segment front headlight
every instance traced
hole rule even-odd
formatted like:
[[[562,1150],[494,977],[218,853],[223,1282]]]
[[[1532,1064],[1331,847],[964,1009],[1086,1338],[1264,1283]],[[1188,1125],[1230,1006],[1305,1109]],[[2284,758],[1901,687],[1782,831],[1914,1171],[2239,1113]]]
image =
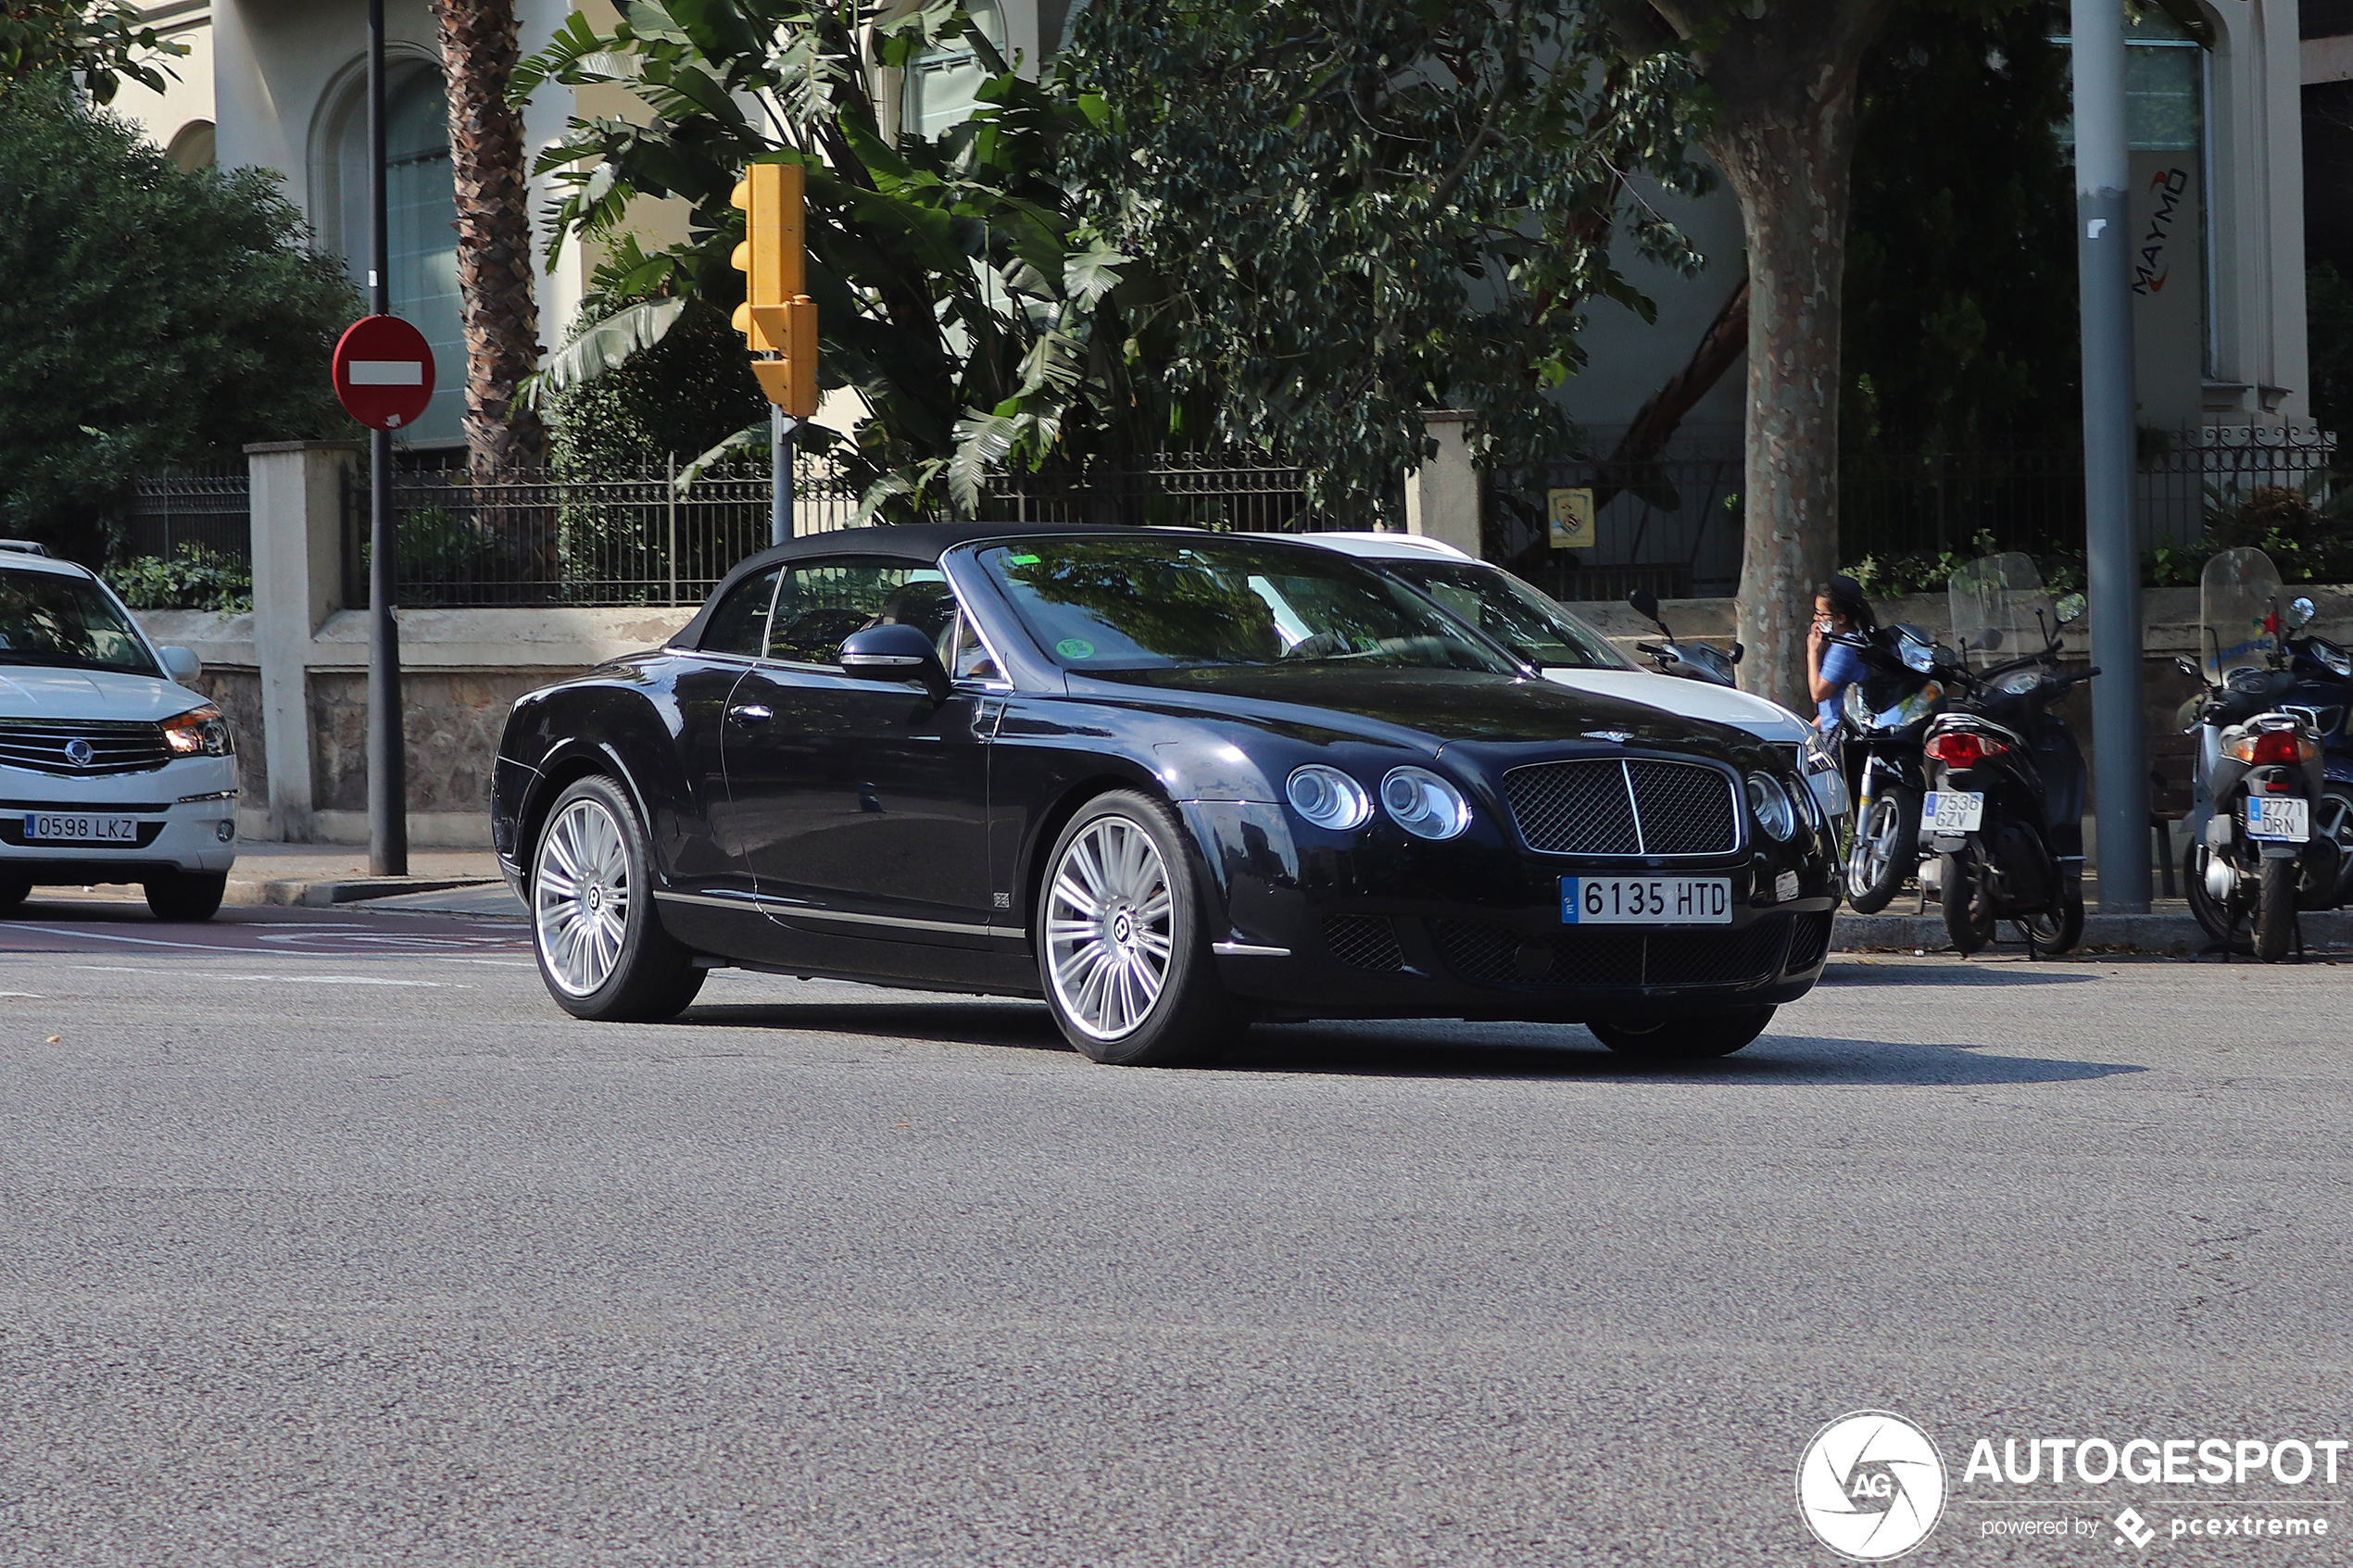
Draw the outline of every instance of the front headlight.
[[[1746,776],[1745,790],[1749,807],[1762,828],[1776,841],[1786,841],[1796,829],[1795,811],[1787,793],[1777,781],[1763,773],[1752,772]]]
[[[1863,692],[1862,683],[1858,681],[1847,684],[1841,701],[1841,710],[1846,721],[1857,730],[1865,730],[1871,727],[1872,714]]]
[[[1433,771],[1415,767],[1403,767],[1392,770],[1382,782],[1380,796],[1383,808],[1397,823],[1410,833],[1428,839],[1443,840],[1458,835],[1468,826],[1469,806],[1458,788]]]
[[[206,704],[162,721],[160,727],[168,749],[174,756],[226,756],[233,754],[229,730],[217,706]]]
[[[1288,780],[1286,793],[1292,807],[1311,824],[1336,831],[1347,831],[1362,826],[1371,815],[1371,802],[1365,789],[1353,777],[1333,767],[1312,763],[1295,770]]]
[[[2043,683],[2044,675],[2041,670],[2031,667],[2011,672],[1994,684],[1994,689],[2007,695],[2019,696],[2032,692]]]

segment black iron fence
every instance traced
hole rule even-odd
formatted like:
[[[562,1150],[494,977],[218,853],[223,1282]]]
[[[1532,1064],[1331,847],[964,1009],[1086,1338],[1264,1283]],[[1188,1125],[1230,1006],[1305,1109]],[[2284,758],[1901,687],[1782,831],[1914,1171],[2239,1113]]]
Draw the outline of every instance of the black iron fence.
[[[169,561],[193,547],[233,566],[249,566],[251,557],[249,472],[241,465],[233,469],[146,477],[134,481],[129,511],[124,515],[111,554],[118,562],[156,557]]]
[[[1500,552],[1524,562],[1542,585],[1565,599],[1613,599],[1640,585],[1666,596],[1729,596],[1737,586],[1741,563],[1743,465],[1737,454],[1626,465],[1583,460],[1497,473],[1489,532]],[[1842,456],[1838,492],[1842,560],[1970,551],[1981,533],[2001,547],[2041,553],[2081,549],[2083,539],[2083,466],[2080,447],[2071,445],[1950,453],[1852,451]],[[2315,430],[2211,426],[2143,433],[2133,509],[2144,550],[2192,544],[2260,488],[2286,487],[2325,508],[2334,478],[2335,440]],[[1587,543],[1569,549],[1547,547],[1554,510],[1592,516]]]
[[[1305,532],[1370,526],[1369,522],[1313,509],[1307,500],[1307,470],[1233,456],[1170,454],[1136,469],[1107,470],[1080,475],[993,475],[984,483],[985,514],[992,519],[1103,525],[1190,526],[1223,532]]]

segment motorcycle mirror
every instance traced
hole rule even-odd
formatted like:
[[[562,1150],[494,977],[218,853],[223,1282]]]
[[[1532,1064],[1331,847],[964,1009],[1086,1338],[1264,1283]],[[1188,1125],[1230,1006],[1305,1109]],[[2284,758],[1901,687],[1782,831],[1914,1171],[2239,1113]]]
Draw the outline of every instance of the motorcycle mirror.
[[[1664,628],[1658,618],[1658,601],[1655,595],[1650,589],[1639,587],[1629,591],[1626,596],[1626,602],[1644,618]]]
[[[2307,625],[2317,617],[2317,608],[2309,597],[2299,596],[2291,602],[2286,618],[2286,623],[2292,629],[2299,629]]]
[[[2202,672],[2198,664],[2188,657],[2176,655],[2173,661],[2176,668],[2183,674],[2196,678],[2201,677]]]
[[[1730,646],[1728,656],[1728,662],[1736,666],[1740,663],[1744,652],[1743,645],[1737,641],[1733,641]]]
[[[2004,640],[2003,633],[1997,629],[1987,628],[1982,632],[1981,640],[1978,645],[1980,651],[1991,652],[1998,650],[2002,646]]]
[[[2082,618],[2087,611],[2088,602],[2085,596],[2080,592],[2068,594],[2057,600],[2054,608],[2056,620],[2059,625],[2066,625]]]

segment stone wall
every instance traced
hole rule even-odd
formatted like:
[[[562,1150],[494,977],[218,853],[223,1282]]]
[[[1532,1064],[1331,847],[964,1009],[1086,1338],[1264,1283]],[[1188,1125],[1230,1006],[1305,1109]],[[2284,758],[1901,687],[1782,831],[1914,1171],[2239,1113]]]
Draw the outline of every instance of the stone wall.
[[[418,671],[406,673],[402,684],[408,803],[411,814],[487,813],[492,768],[506,716],[516,697],[576,671],[536,669],[528,671]],[[367,677],[365,671],[318,671],[308,678],[313,810],[365,814],[367,808]]]

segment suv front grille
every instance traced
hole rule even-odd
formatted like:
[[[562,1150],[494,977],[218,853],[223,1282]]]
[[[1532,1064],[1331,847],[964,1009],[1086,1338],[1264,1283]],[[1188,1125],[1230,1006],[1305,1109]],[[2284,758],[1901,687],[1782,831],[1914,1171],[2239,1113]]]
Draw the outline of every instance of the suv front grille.
[[[66,776],[101,776],[153,771],[172,759],[159,725],[152,722],[111,721],[61,721],[0,719],[0,765]],[[87,761],[75,760],[86,746]]]
[[[1729,775],[1705,764],[1636,759],[1594,759],[1523,766],[1505,773],[1504,791],[1522,837],[1529,847],[1542,852],[1606,857],[1693,857],[1729,854],[1740,847],[1735,787]]]

